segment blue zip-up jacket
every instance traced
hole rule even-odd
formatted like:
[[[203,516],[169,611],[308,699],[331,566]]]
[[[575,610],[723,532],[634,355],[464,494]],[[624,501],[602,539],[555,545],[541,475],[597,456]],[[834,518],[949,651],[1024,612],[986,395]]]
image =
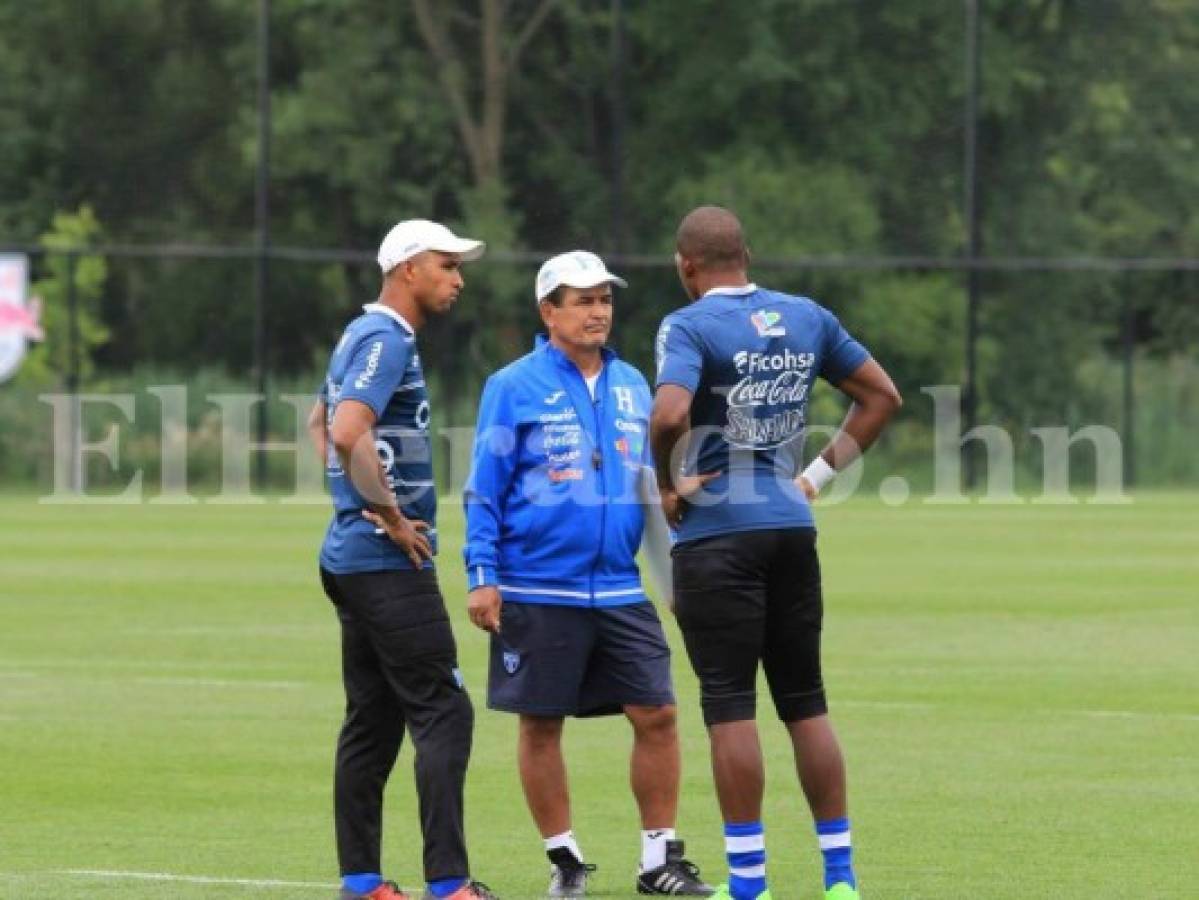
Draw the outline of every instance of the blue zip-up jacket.
[[[648,432],[651,392],[642,374],[606,348],[593,402],[584,378],[571,360],[540,335],[533,351],[493,374],[485,384],[479,409],[472,471],[465,490],[466,540],[464,552],[469,588],[497,585],[505,601],[607,608],[646,600],[635,559],[645,520],[638,487],[649,461]]]

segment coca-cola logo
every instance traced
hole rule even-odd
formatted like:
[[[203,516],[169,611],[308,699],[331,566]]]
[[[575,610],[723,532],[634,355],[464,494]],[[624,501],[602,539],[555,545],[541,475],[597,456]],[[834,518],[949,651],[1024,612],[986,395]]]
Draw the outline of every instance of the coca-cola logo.
[[[726,393],[727,415],[724,436],[729,443],[736,446],[764,449],[784,443],[801,433],[805,425],[810,376],[815,362],[815,354],[785,350],[778,353],[741,351],[734,355],[733,362],[738,374],[742,376]]]
[[[808,387],[806,371],[787,371],[771,379],[757,379],[748,375],[730,389],[727,400],[728,406],[737,407],[802,403],[806,399]]]

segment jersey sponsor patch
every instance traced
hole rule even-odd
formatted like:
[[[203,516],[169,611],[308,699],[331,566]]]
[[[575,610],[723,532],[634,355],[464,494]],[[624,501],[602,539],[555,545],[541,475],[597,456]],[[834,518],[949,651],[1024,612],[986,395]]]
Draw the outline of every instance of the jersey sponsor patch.
[[[786,328],[779,324],[782,315],[772,310],[757,310],[750,317],[760,337],[779,337],[786,335]]]
[[[734,354],[734,364],[741,379],[727,390],[724,438],[731,445],[756,449],[771,448],[787,442],[799,436],[805,427],[807,401],[815,356],[807,352],[795,353],[787,349],[783,353],[767,354],[741,350]]]

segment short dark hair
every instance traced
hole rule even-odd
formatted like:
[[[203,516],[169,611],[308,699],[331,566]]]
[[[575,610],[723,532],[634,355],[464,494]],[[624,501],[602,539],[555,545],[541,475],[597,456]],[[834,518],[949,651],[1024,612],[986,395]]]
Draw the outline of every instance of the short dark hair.
[[[543,298],[541,298],[541,302],[547,302],[556,307],[561,307],[564,300],[564,285],[559,285]]]
[[[676,234],[676,246],[678,253],[701,269],[712,270],[726,270],[747,267],[748,253],[740,221],[731,211],[719,206],[702,206],[693,210],[683,218]]]

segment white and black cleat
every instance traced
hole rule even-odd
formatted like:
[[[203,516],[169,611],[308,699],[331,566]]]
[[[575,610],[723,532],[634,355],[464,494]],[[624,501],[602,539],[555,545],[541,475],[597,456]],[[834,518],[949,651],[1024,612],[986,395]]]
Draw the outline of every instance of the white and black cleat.
[[[550,880],[547,892],[547,897],[582,897],[586,895],[586,885],[588,876],[596,870],[596,865],[584,863],[574,856],[568,847],[557,847],[546,852],[551,864]]]
[[[637,879],[637,893],[645,895],[670,895],[707,897],[715,893],[715,889],[702,880],[697,866],[684,858],[684,843],[680,840],[669,840],[665,842],[666,850],[664,865],[640,873]]]

